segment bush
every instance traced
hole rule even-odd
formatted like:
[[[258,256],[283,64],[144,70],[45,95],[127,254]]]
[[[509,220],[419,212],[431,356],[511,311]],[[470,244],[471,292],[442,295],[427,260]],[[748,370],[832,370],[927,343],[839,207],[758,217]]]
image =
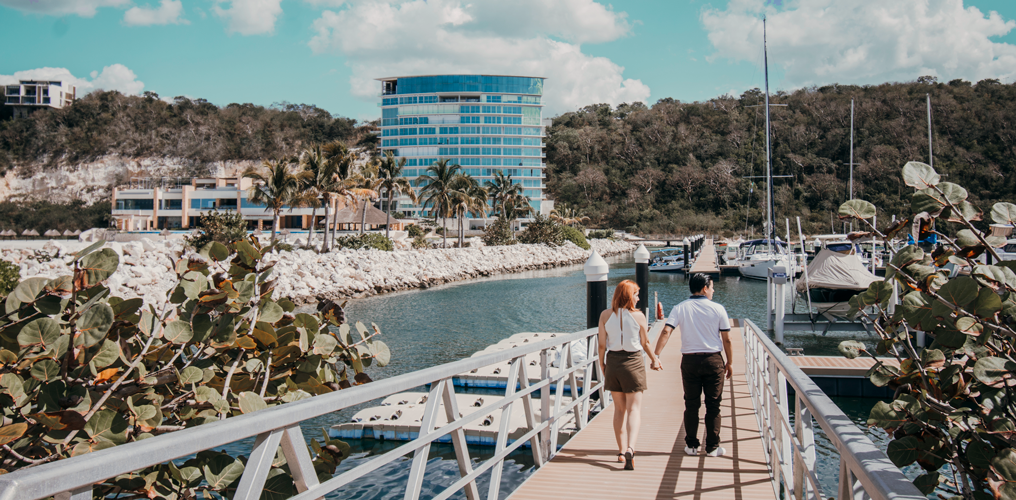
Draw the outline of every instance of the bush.
[[[244,239],[247,235],[247,224],[240,213],[233,211],[222,211],[214,210],[200,216],[198,223],[199,234],[186,237],[187,244],[197,249],[202,249],[209,243],[214,241],[225,244],[232,243]]]
[[[202,249],[203,258],[181,259],[173,267],[178,273],[163,309],[158,314],[140,298],[113,298],[104,284],[121,263],[117,253],[99,242],[75,254],[72,273],[54,279],[35,277],[22,280],[6,302],[7,314],[0,317],[0,354],[5,362],[0,404],[5,410],[3,430],[6,451],[0,459],[0,467],[8,473],[40,461],[54,461],[197,426],[370,382],[364,367],[387,365],[391,354],[375,327],[370,330],[359,322],[351,329],[341,305],[322,299],[315,312],[296,312],[292,301],[273,297],[275,279],[265,280],[274,265],[262,257],[273,249],[250,237],[228,246],[214,241]],[[194,454],[182,463],[167,462],[105,480],[91,486],[95,498],[229,498],[245,459],[217,449]],[[310,442],[316,452],[312,464],[315,474],[331,478],[340,462],[349,456],[349,444],[325,436],[324,442]],[[277,460],[266,473],[273,491],[284,497],[297,494],[289,469]]]
[[[512,245],[517,243],[514,232],[511,228],[511,222],[502,216],[499,216],[492,224],[487,226],[482,237],[484,244],[488,246],[507,245]]]
[[[563,231],[561,225],[552,219],[543,215],[537,214],[532,222],[531,221],[519,236],[519,242],[527,244],[545,244],[553,246],[560,246],[565,240]]]
[[[408,231],[408,236],[415,239],[416,238],[424,236],[425,231],[417,225],[411,224],[406,227],[407,233]]]
[[[336,237],[335,243],[338,248],[358,249],[365,248],[371,248],[386,251],[394,251],[394,245],[392,240],[379,233],[366,233],[362,234]]]
[[[17,286],[20,280],[20,269],[18,265],[5,260],[0,260],[0,297],[5,297]]]
[[[572,242],[581,248],[587,250],[591,248],[582,232],[575,228],[568,226],[563,226],[561,229],[565,240]]]
[[[417,249],[424,248],[428,248],[430,244],[426,238],[421,234],[413,238],[412,247]]]
[[[602,230],[591,230],[587,237],[590,239],[607,239],[614,240],[616,239],[614,231],[610,229],[604,229]]]
[[[275,247],[278,251],[283,252],[281,251],[291,252],[294,250],[294,246],[291,244],[281,242],[277,242],[275,246]]]
[[[444,227],[436,227],[434,230],[434,232],[438,235],[444,235],[446,228]]]

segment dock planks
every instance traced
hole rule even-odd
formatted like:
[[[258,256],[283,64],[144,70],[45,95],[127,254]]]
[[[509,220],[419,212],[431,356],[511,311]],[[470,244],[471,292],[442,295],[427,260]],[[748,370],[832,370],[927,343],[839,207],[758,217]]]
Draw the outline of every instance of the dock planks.
[[[734,378],[725,384],[722,406],[721,446],[728,450],[724,457],[689,456],[684,453],[683,392],[680,374],[680,340],[675,332],[661,358],[665,370],[661,372],[647,370],[649,390],[644,394],[641,431],[638,440],[634,471],[624,471],[616,459],[616,445],[612,425],[613,404],[567,443],[556,457],[535,473],[510,496],[510,500],[615,499],[675,499],[734,498],[741,500],[771,500],[776,498],[769,474],[744,372],[744,352],[740,322],[731,319],[734,356]]]
[[[714,275],[719,275],[720,271],[715,246],[712,239],[706,239],[701,248],[698,255],[689,271],[690,274],[699,273]]]

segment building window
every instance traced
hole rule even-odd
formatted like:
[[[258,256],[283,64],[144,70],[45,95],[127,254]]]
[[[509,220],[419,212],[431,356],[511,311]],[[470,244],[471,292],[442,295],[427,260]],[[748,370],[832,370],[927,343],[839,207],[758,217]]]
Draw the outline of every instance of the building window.
[[[151,199],[117,199],[116,210],[152,210],[154,205],[153,200]]]
[[[182,200],[178,199],[164,199],[160,201],[160,209],[165,210],[178,210],[182,209]]]
[[[215,209],[215,199],[190,199],[190,208],[195,209]]]

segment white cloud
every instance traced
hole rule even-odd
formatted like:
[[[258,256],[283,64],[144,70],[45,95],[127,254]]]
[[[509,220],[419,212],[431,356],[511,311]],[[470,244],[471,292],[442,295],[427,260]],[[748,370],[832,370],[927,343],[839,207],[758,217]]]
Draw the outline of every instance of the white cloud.
[[[346,3],[346,0],[303,0],[308,4],[314,7],[330,7],[334,8],[339,7]]]
[[[964,8],[962,0],[853,0],[788,0],[780,10],[766,4],[765,0],[731,0],[726,9],[708,9],[703,11],[701,21],[715,50],[709,60],[721,58],[759,62],[762,37],[762,14],[766,15],[770,66],[783,68],[785,86],[796,87],[834,83],[879,83],[887,81],[911,81],[921,75],[933,75],[944,81],[961,78],[975,82],[984,78],[1004,78],[1011,81],[1016,75],[1016,46],[992,41],[992,37],[1005,35],[1016,27],[1016,22],[1004,20],[996,11],[986,15],[975,7]]]
[[[63,15],[74,14],[84,17],[92,17],[96,14],[96,10],[101,7],[122,7],[130,4],[132,0],[0,0],[0,5],[11,7],[22,11],[48,15]]]
[[[126,94],[136,95],[141,93],[144,88],[144,82],[138,81],[135,73],[122,64],[114,64],[104,67],[101,72],[92,71],[90,75],[91,80],[75,77],[67,68],[53,68],[47,67],[16,72],[12,75],[0,75],[0,85],[7,84],[15,84],[22,80],[60,81],[69,82],[77,87],[77,93],[79,97],[96,90],[116,90]]]
[[[125,24],[132,26],[141,26],[189,23],[184,19],[182,19],[183,9],[181,0],[162,0],[158,8],[134,7],[126,11],[123,20]]]
[[[563,0],[551,2],[532,0],[501,1],[497,0],[472,0],[468,3],[451,0],[411,0],[399,1],[365,0],[351,3],[348,8],[337,12],[326,10],[313,24],[314,36],[309,44],[315,53],[342,55],[353,70],[351,81],[353,94],[365,100],[374,100],[379,89],[376,77],[421,74],[509,74],[548,77],[545,87],[545,113],[549,116],[594,103],[619,104],[623,102],[644,101],[650,96],[650,89],[639,80],[622,77],[624,68],[603,57],[593,57],[582,52],[581,44],[587,42],[607,42],[627,35],[631,29],[623,13],[617,13],[592,0]]]
[[[230,6],[227,10],[218,5],[225,0],[216,0],[216,5],[213,6],[213,12],[221,18],[227,21],[227,33],[238,33],[242,35],[272,34],[278,16],[282,14],[281,0],[229,0]]]

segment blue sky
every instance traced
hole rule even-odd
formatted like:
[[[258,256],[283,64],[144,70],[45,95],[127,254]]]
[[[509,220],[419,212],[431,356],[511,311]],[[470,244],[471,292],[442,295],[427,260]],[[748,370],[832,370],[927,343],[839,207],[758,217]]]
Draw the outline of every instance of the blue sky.
[[[74,75],[82,92],[101,87],[131,93],[153,91],[164,97],[184,95],[223,105],[236,101],[266,105],[281,101],[315,104],[335,114],[366,120],[378,117],[375,76],[437,73],[486,73],[546,76],[547,115],[555,115],[587,104],[641,101],[651,104],[664,97],[695,102],[761,85],[761,17],[768,14],[770,87],[788,89],[833,83],[874,84],[932,74],[943,80],[997,78],[1009,84],[1016,80],[1016,3],[1009,0],[633,0],[607,3],[590,0],[83,0],[0,0],[1,41],[8,49],[0,60],[0,81],[29,76]]]

